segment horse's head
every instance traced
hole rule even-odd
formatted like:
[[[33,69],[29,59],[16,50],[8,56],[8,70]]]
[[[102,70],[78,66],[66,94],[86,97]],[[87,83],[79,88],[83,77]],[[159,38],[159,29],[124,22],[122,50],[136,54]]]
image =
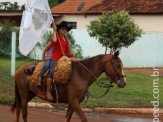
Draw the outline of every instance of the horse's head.
[[[105,65],[105,72],[107,77],[110,81],[111,83],[114,82],[117,84],[117,87],[122,88],[126,85],[126,80],[123,70],[123,65],[121,59],[119,57],[119,52],[118,50],[115,54],[107,55],[105,57],[106,64]]]

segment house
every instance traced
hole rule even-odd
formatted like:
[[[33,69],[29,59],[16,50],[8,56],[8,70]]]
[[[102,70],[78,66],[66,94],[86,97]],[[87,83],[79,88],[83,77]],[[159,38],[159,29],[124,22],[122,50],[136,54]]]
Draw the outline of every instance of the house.
[[[152,67],[154,66],[163,67],[163,55],[162,51],[163,45],[163,1],[161,0],[104,0],[66,0],[66,1],[52,8],[51,10],[56,23],[57,24],[63,20],[66,20],[76,28],[72,30],[75,39],[77,43],[81,45],[83,52],[84,57],[97,55],[105,53],[105,48],[100,45],[96,39],[90,37],[87,31],[87,25],[89,25],[89,22],[93,20],[98,18],[103,12],[108,11],[112,11],[116,12],[122,10],[126,10],[131,16],[138,25],[143,29],[145,33],[132,45],[128,48],[122,48],[120,56],[122,60],[125,67]],[[20,26],[21,19],[22,15],[22,11],[6,11],[0,10],[0,23],[3,23],[4,19],[15,20],[16,26]],[[35,58],[41,58],[41,52],[38,52],[34,49]]]
[[[138,25],[143,29],[144,33],[141,38],[128,48],[123,48],[121,51],[121,56],[123,63],[125,67],[152,67],[154,66],[163,67],[163,11],[163,0],[66,0],[66,1],[56,6],[51,9],[53,15],[55,15],[54,19],[55,19],[56,24],[64,20],[68,21],[70,23],[75,25],[76,29],[72,30],[74,37],[79,45],[80,44],[83,50],[83,56],[93,56],[99,54],[104,53],[105,48],[100,45],[96,39],[90,37],[87,31],[87,25],[89,25],[89,22],[93,20],[98,18],[102,13],[107,11],[111,11],[118,12],[116,11],[126,10],[131,16]]]
[[[8,11],[4,10],[0,10],[0,24],[3,24],[5,20],[9,20],[9,22],[11,22],[15,21],[15,26],[20,26],[22,15],[22,11],[20,10],[6,10]]]

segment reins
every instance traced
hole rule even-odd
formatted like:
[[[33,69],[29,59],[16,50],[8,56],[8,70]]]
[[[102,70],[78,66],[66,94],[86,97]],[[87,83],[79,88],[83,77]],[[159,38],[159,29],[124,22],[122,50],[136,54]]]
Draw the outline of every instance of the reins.
[[[59,41],[59,43],[63,56],[65,55],[63,51],[62,45],[61,44],[60,39],[57,33],[56,34],[56,35]]]
[[[89,92],[89,89],[87,92],[87,101],[89,96],[89,95],[96,98],[100,98],[106,95],[106,93],[107,95],[111,87],[115,87],[111,84],[113,83],[111,82],[108,84],[105,83],[101,81],[97,78],[96,78],[92,72],[79,61],[77,60],[78,63],[92,75],[95,80],[97,84],[98,86],[99,84],[99,87],[107,88],[104,94],[99,97],[97,97],[93,95]],[[61,44],[60,39],[57,33],[57,36],[61,50],[63,55],[64,55],[63,49]],[[110,60],[113,60],[112,59],[112,53],[110,56]],[[109,69],[110,67],[112,62],[110,61],[110,62]]]

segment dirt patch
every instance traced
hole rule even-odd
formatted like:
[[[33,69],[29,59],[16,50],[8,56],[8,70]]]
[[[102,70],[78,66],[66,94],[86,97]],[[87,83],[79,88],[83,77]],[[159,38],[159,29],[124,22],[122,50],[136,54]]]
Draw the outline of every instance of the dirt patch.
[[[159,76],[163,76],[163,67],[156,68],[154,68],[159,70],[154,70],[152,66],[151,68],[124,68],[124,71],[127,72],[134,72],[144,74],[149,75],[149,76],[153,74],[154,71],[158,71],[159,72]]]

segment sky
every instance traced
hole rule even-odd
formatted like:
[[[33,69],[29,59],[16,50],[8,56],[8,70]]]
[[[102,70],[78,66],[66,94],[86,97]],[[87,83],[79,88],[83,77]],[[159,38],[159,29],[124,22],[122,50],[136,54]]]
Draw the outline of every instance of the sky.
[[[0,2],[12,2],[10,3],[18,2],[19,5],[25,4],[26,0],[0,0]]]

